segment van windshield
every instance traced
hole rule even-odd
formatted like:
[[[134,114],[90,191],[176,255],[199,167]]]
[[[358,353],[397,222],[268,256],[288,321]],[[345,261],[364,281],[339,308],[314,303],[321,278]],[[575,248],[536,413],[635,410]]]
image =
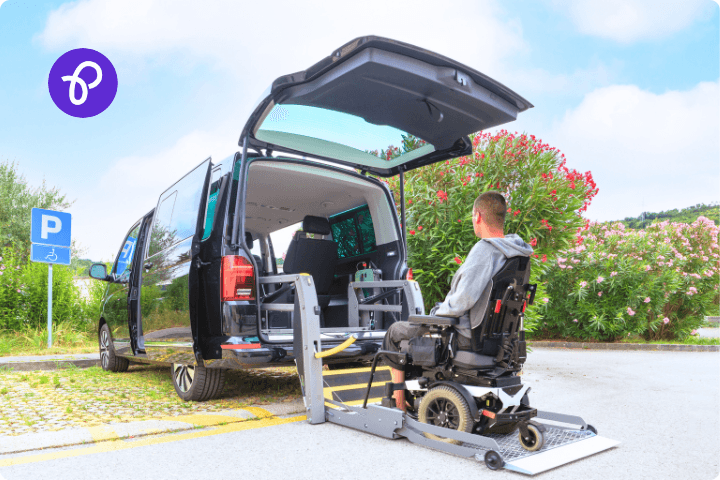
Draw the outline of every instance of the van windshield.
[[[385,125],[375,125],[358,116],[332,110],[302,105],[275,104],[263,120],[254,134],[257,139],[269,143],[312,155],[346,161],[362,166],[386,168],[395,166],[435,151],[434,147],[426,142],[396,128]],[[387,151],[390,146],[397,148],[398,157],[388,160]]]

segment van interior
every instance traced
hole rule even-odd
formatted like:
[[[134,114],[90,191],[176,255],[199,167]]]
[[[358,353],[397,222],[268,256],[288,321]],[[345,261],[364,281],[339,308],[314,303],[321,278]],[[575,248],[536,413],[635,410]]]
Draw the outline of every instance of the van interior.
[[[247,244],[252,250],[260,277],[297,273],[310,273],[314,278],[320,309],[321,332],[328,334],[334,332],[383,332],[393,322],[399,319],[399,313],[378,311],[349,315],[348,295],[354,294],[361,298],[381,293],[381,289],[348,289],[349,283],[361,280],[400,280],[402,264],[400,229],[391,199],[378,183],[359,176],[352,171],[347,173],[310,164],[273,159],[252,161],[249,168],[245,206],[245,228]],[[265,307],[261,311],[261,331],[264,336],[284,336],[292,333],[292,312],[272,310],[274,304],[293,304],[294,291],[290,284],[262,284],[259,294]],[[278,233],[284,229],[285,245],[292,234],[286,253],[282,245],[273,245],[272,238],[283,244]],[[381,300],[386,305],[399,305],[401,298],[399,294]],[[278,267],[275,259],[284,255],[284,263]],[[294,232],[293,225],[303,230]]]

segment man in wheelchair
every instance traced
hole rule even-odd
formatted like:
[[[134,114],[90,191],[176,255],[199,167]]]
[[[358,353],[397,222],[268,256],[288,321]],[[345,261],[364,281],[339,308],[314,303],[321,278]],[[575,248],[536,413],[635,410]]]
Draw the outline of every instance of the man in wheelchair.
[[[417,417],[425,423],[476,433],[507,433],[520,427],[520,438],[525,448],[541,448],[543,428],[528,420],[537,412],[528,405],[527,391],[517,375],[526,358],[522,316],[526,305],[533,301],[535,286],[529,284],[531,247],[516,234],[504,235],[505,199],[500,193],[492,191],[481,194],[474,202],[472,219],[475,235],[480,238],[452,279],[450,291],[443,302],[436,304],[428,316],[410,316],[407,322],[396,322],[387,330],[383,345],[386,360],[392,370],[392,388],[395,406]]]

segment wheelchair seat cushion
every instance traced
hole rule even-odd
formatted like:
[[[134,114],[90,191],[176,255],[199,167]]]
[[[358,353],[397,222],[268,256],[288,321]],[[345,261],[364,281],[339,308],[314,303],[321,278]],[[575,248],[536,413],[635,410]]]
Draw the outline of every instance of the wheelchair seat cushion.
[[[470,351],[462,351],[462,350],[455,353],[453,360],[453,363],[457,366],[464,369],[481,369],[494,368],[496,365],[494,357],[475,353]]]

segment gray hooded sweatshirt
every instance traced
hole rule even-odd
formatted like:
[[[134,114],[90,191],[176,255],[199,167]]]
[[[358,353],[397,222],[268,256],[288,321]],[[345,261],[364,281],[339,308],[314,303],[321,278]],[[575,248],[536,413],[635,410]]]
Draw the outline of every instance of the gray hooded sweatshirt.
[[[451,288],[444,301],[435,310],[434,314],[440,316],[450,316],[461,317],[458,332],[469,338],[470,334],[468,329],[477,327],[483,320],[492,288],[492,277],[498,273],[510,258],[518,256],[530,256],[533,252],[532,247],[526,243],[516,234],[509,234],[504,237],[482,239],[476,243],[461,266],[454,275],[451,284]],[[469,318],[465,315],[469,312]]]

